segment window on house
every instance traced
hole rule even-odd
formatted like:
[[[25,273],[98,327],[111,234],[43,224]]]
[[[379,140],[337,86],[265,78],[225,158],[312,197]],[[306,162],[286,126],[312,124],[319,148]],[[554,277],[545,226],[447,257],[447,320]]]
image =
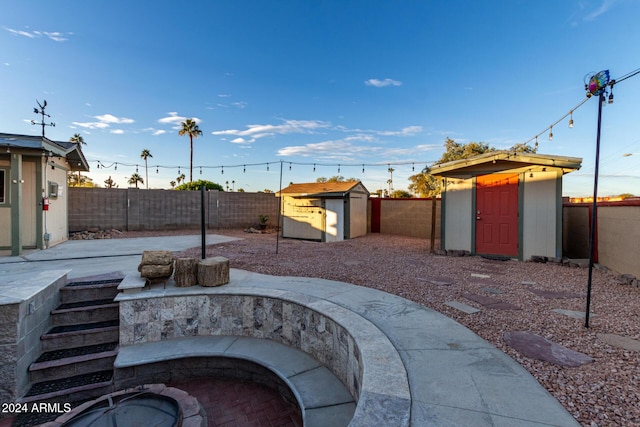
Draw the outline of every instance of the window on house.
[[[0,169],[0,204],[2,204],[6,203],[6,184],[5,180],[6,174],[6,170],[2,169]]]

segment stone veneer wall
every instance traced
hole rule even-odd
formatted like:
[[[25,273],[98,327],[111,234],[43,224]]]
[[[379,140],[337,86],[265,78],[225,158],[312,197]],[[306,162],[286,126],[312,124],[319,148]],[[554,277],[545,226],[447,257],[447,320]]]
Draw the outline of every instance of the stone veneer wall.
[[[20,289],[1,291],[0,300],[0,402],[8,403],[15,402],[26,393],[29,382],[29,366],[40,356],[42,347],[40,338],[50,327],[50,312],[58,306],[60,301],[59,289],[66,284],[66,271],[51,271],[44,273],[37,273],[30,277],[28,283],[22,283]],[[13,292],[16,296],[9,296]]]
[[[187,336],[247,336],[272,340],[300,349],[328,367],[348,388],[354,399],[358,400],[362,376],[362,362],[360,353],[353,338],[346,329],[331,318],[308,307],[295,302],[277,298],[252,295],[237,295],[212,294],[206,295],[169,296],[120,301],[120,346],[167,340]]]

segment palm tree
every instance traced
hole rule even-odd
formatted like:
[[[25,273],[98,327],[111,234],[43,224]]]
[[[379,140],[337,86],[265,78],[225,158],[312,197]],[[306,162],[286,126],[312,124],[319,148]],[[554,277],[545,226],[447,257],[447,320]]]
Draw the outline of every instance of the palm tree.
[[[173,190],[174,186],[175,188],[176,182],[176,181],[172,180],[171,182],[170,180],[170,184]]]
[[[83,146],[81,145],[86,145],[86,143],[81,135],[77,133],[75,133],[70,139],[69,141],[78,145],[78,147]],[[78,186],[80,186],[81,180],[81,174],[79,170],[78,172],[78,181],[77,179]]]
[[[187,120],[181,123],[182,127],[179,131],[179,136],[188,135],[190,140],[190,182],[192,182],[193,154],[193,138],[196,138],[200,135],[202,135],[202,131],[198,127],[197,123],[192,119],[185,119]]]
[[[114,180],[113,180],[110,175],[107,180],[104,181],[105,185],[105,188],[112,188],[117,187]]]
[[[185,180],[185,176],[184,174],[180,174],[176,179],[176,180],[178,184],[179,186],[181,182]]]
[[[146,183],[146,188],[148,189],[149,182],[148,177],[148,167],[147,160],[149,157],[153,157],[149,150],[147,149],[143,149],[140,156],[145,162]]]
[[[128,183],[131,184],[135,184],[137,190],[138,186],[138,183],[143,183],[144,185],[144,180],[138,173],[134,173],[128,180]]]

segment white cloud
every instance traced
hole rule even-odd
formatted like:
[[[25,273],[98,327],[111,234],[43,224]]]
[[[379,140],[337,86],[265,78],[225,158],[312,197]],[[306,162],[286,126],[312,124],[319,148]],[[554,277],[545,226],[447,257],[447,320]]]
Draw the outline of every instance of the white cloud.
[[[383,80],[375,79],[371,79],[364,81],[365,85],[370,86],[378,87],[395,86],[401,86],[402,82],[388,78],[387,78]]]
[[[412,136],[418,134],[422,132],[422,127],[420,126],[409,126],[404,128],[399,131],[379,131],[378,133],[379,135],[388,136]]]
[[[81,127],[88,129],[104,129],[108,128],[113,124],[130,124],[136,122],[132,119],[126,118],[119,118],[113,115],[109,114],[103,114],[105,115],[94,116],[92,117],[98,120],[95,122],[72,122],[72,124]],[[124,131],[112,131],[112,133],[120,133]]]
[[[309,157],[314,156],[327,158],[346,159],[350,159],[355,155],[371,154],[380,150],[380,147],[371,147],[355,145],[345,140],[330,140],[317,143],[313,143],[297,146],[290,146],[279,149],[277,154],[280,156],[296,156]]]
[[[35,30],[30,32],[29,31],[17,30],[5,27],[5,31],[6,30],[16,35],[27,37],[32,39],[42,37],[43,35],[54,41],[60,42],[68,40],[68,38],[65,33],[57,32],[49,32],[43,31],[43,32]],[[71,35],[73,33],[67,33],[67,35]]]
[[[316,120],[285,120],[283,124],[275,125],[263,125],[255,124],[246,126],[248,129],[242,130],[232,129],[212,132],[213,135],[231,135],[243,137],[246,136],[250,136],[256,139],[276,134],[305,133],[303,134],[314,133],[316,130],[330,127],[330,123]]]
[[[239,137],[229,141],[235,144],[250,144],[256,140],[254,138],[248,139],[247,139],[240,137]]]
[[[107,123],[110,124],[130,124],[136,122],[132,119],[126,118],[119,118],[110,114],[105,114],[103,115],[95,116],[93,117],[97,119],[101,122]]]
[[[124,131],[121,129],[114,129],[116,130],[111,130],[111,133],[114,134],[124,134]]]
[[[605,13],[615,4],[616,0],[604,0],[603,2],[598,9],[585,16],[585,21],[592,21],[594,20],[601,15]]]
[[[162,118],[157,120],[160,123],[165,124],[169,124],[178,125],[184,121],[186,121],[188,117],[179,116],[177,112],[169,112],[167,117]],[[198,124],[202,121],[198,118],[194,117],[190,118],[197,123],[195,124]]]
[[[154,131],[153,131],[152,135],[155,136],[164,134],[167,132],[164,130],[156,130]]]

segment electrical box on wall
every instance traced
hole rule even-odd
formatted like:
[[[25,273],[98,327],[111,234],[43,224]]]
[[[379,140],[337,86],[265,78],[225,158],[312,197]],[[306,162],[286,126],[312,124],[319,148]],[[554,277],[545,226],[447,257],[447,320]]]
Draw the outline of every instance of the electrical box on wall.
[[[59,188],[58,183],[54,182],[49,182],[49,197],[52,198],[57,198],[59,193]]]

